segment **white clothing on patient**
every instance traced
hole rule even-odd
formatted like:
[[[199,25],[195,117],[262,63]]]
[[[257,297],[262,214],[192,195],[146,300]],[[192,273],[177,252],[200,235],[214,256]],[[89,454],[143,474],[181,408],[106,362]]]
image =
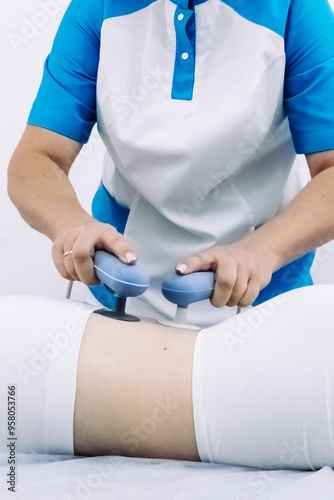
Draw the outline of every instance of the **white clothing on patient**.
[[[215,326],[200,332],[195,345],[193,372],[193,396],[194,416],[197,444],[201,460],[205,461],[272,469],[317,469],[327,465],[334,466],[334,285],[320,285],[293,290]]]
[[[11,296],[0,297],[1,332],[0,337],[0,406],[1,412],[0,441],[0,452],[8,452],[7,444],[14,441],[17,452],[32,453],[73,454],[73,423],[78,356],[82,337],[88,317],[97,308],[69,300],[34,296]],[[15,386],[15,416],[15,436],[9,434],[7,427],[7,403],[9,392],[8,387]]]

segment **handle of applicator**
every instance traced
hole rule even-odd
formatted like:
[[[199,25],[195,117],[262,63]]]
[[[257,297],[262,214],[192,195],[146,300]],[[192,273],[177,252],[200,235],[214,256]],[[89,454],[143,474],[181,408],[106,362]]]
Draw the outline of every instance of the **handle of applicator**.
[[[178,275],[174,273],[169,275],[163,280],[161,288],[162,293],[167,300],[185,309],[191,303],[207,299],[209,299],[213,293],[215,276],[213,272],[209,271],[202,271],[200,272],[193,273],[186,275]]]
[[[128,297],[134,297],[140,295],[146,291],[150,284],[150,280],[148,275],[144,268],[137,264],[128,265],[122,262],[114,255],[101,250],[96,252],[95,251],[94,262],[95,273],[98,278],[110,291],[119,297],[125,298]]]

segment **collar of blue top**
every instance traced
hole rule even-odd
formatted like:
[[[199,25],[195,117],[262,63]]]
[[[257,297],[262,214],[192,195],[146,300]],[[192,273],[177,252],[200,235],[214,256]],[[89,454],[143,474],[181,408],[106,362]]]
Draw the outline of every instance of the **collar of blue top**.
[[[187,9],[192,9],[193,7],[194,6],[205,2],[209,0],[171,0],[172,2],[182,8]]]

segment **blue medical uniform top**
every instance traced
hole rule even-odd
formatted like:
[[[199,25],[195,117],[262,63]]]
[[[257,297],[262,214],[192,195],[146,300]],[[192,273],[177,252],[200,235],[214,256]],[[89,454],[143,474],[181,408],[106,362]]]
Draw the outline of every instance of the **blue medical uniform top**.
[[[107,150],[101,185],[93,202],[93,213],[96,218],[110,223],[133,238],[137,245],[140,262],[148,268],[152,279],[150,291],[132,301],[132,310],[164,318],[173,316],[174,310],[157,291],[163,277],[181,258],[214,245],[236,241],[276,215],[302,187],[292,167],[297,155],[334,149],[334,21],[332,9],[326,0],[72,0],[59,27],[51,52],[46,60],[42,82],[27,123],[44,127],[83,143],[87,142],[95,122]],[[314,254],[309,254],[273,274],[272,282],[260,293],[257,303],[287,290],[312,283],[309,272]],[[223,318],[223,313],[198,304],[191,312],[193,322],[207,326]]]

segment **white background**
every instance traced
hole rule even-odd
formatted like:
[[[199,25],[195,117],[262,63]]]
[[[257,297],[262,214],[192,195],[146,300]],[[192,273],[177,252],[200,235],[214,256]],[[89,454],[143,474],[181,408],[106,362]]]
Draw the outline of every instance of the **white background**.
[[[42,75],[44,60],[50,51],[57,28],[70,0],[1,0],[0,37],[1,72],[0,93],[2,118],[0,122],[1,152],[0,185],[0,295],[21,293],[65,297],[67,286],[67,282],[58,275],[51,258],[51,242],[44,236],[31,229],[22,219],[8,197],[6,187],[7,182],[6,171],[11,156],[24,130],[29,112],[39,86]],[[104,148],[100,140],[95,127],[89,143],[83,149],[71,170],[70,178],[73,183],[80,201],[86,210],[90,211],[91,200],[100,180]],[[312,270],[314,281],[318,283],[334,283],[334,242],[330,242],[319,250]],[[86,288],[82,285],[75,283],[73,297],[87,299]],[[334,0],[330,0],[333,7]]]

